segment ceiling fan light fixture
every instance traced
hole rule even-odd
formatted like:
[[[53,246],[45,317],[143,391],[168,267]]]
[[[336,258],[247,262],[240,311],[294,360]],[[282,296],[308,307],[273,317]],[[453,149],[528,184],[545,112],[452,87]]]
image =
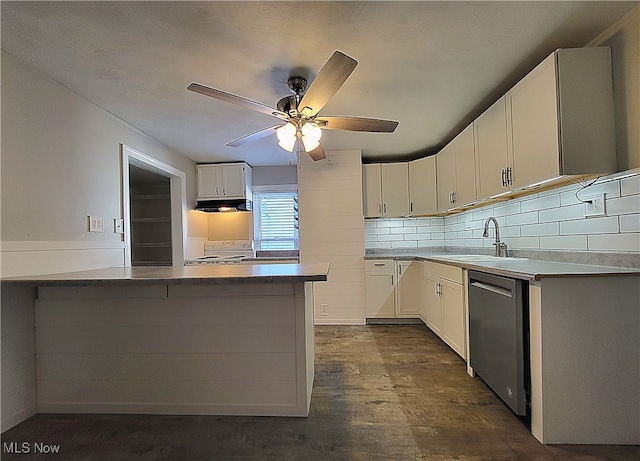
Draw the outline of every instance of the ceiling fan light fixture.
[[[292,152],[295,146],[297,129],[292,123],[287,123],[276,130],[276,134],[278,139],[279,146],[288,151]]]
[[[301,129],[302,137],[302,141],[307,152],[311,151],[318,147],[319,143],[322,133],[321,129],[317,125],[308,122],[303,125]]]

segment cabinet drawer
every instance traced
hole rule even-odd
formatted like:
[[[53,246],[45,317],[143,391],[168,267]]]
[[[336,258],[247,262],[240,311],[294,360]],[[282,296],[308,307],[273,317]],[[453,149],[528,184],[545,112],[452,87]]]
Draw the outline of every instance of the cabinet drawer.
[[[394,260],[390,259],[388,260],[365,260],[365,271],[380,270],[394,270]]]
[[[425,274],[432,274],[445,279],[461,284],[463,283],[463,269],[460,267],[444,264],[437,263],[429,261],[425,261]]]

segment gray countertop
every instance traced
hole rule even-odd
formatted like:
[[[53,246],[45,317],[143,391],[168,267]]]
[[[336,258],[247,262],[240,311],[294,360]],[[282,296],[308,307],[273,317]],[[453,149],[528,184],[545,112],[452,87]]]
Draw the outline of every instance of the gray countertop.
[[[273,283],[327,281],[330,264],[254,264],[250,265],[233,264],[225,265],[162,267],[117,267],[55,274],[6,278],[0,280],[4,283],[27,285],[54,286],[119,285],[126,284],[141,285],[164,284],[220,284],[243,283]]]
[[[418,251],[414,254],[400,253],[393,254],[392,252],[372,255],[364,257],[369,260],[378,259],[416,260],[434,261],[460,267],[467,269],[481,271],[503,276],[526,280],[539,280],[546,277],[578,277],[589,276],[640,275],[640,270],[632,268],[626,268],[543,261],[520,258],[501,258],[483,255],[435,254]]]

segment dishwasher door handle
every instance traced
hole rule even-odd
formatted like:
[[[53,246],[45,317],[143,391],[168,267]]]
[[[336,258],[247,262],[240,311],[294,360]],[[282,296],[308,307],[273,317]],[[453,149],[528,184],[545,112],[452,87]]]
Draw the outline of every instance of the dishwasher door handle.
[[[508,297],[512,297],[512,291],[508,289],[494,285],[482,282],[476,281],[472,281],[471,286],[504,296]]]

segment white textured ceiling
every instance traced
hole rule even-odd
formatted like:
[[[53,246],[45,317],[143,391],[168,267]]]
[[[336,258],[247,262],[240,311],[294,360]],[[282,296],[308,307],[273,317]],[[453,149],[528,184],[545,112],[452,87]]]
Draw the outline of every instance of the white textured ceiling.
[[[2,49],[158,140],[198,162],[245,160],[253,166],[286,164],[290,158],[272,136],[239,148],[224,147],[226,142],[278,122],[275,118],[185,90],[189,83],[196,82],[274,106],[279,99],[290,94],[286,82],[290,74],[302,75],[311,80],[334,50],[340,50],[360,61],[358,67],[320,114],[357,116],[399,120],[395,134],[324,132],[322,141],[326,150],[361,149],[365,159],[407,159],[436,152],[555,48],[583,46],[639,2],[586,1],[498,2],[170,2],[1,2]]]

